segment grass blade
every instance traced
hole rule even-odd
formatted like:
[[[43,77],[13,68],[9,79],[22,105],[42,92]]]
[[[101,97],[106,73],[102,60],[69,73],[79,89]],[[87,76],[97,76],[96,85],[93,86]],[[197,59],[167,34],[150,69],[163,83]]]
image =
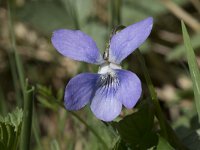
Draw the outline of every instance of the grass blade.
[[[10,37],[11,47],[9,51],[8,52],[9,61],[10,65],[11,72],[13,80],[15,92],[16,94],[17,105],[20,107],[22,106],[22,97],[20,92],[21,92],[19,87],[18,85],[18,81],[19,71],[20,73],[19,69],[18,64],[19,66],[19,62],[18,58],[17,60],[15,59],[19,56],[18,55],[16,48],[16,44],[14,32],[13,25],[12,12],[14,3],[12,6],[12,1],[10,0],[7,1],[8,15],[8,20],[9,18],[8,24]],[[23,78],[23,76],[20,77]],[[19,82],[22,83],[21,81]],[[23,79],[19,79],[21,80]]]
[[[57,140],[55,138],[50,144],[51,150],[60,150],[60,148]]]
[[[13,9],[14,11],[14,2],[12,0],[8,0],[8,8],[9,24],[9,28],[11,40],[12,48],[14,53],[15,61],[17,69],[17,71],[18,73],[21,86],[23,89],[25,86],[24,73],[22,65],[21,60],[17,51],[16,46],[16,41],[14,31],[13,15],[12,17],[13,13],[14,15]]]
[[[194,51],[191,44],[190,38],[187,31],[186,27],[183,21],[181,21],[182,30],[184,41],[185,46],[186,50],[187,58],[190,72],[193,84],[194,96],[196,107],[199,119],[199,123],[200,121],[200,74],[196,59]]]

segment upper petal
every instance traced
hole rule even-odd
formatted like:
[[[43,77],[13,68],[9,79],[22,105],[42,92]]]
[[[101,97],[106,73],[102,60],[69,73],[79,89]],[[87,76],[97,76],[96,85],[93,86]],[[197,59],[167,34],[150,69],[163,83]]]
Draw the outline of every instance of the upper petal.
[[[59,52],[63,55],[73,59],[75,60],[82,61],[95,64],[101,64],[103,61],[103,59],[98,49],[96,44],[92,38],[86,34],[78,30],[73,30],[61,29],[53,32],[53,36],[52,36],[51,40],[54,46],[57,50]]]
[[[133,108],[139,99],[141,95],[142,90],[141,83],[140,79],[137,76],[137,75],[129,71],[124,70],[120,69],[116,70],[115,70],[117,74],[120,84],[119,88],[118,89],[117,96],[125,107],[131,109],[129,108]]]
[[[97,86],[98,88],[96,91],[91,103],[91,109],[93,113],[94,113],[96,117],[104,121],[111,121],[115,119],[120,113],[122,108],[122,104],[118,97],[116,95],[117,90],[118,86],[118,80],[114,80],[111,78],[107,76],[101,75],[100,80],[99,78]]]
[[[153,23],[153,19],[154,18],[150,17],[146,19],[129,26],[114,35],[111,40],[109,54],[109,61],[115,63],[120,64],[120,62],[124,59],[130,54],[137,48],[146,40],[150,33],[152,29]]]
[[[98,74],[88,73],[84,73],[80,74],[71,79],[67,85],[65,90],[64,101],[65,106],[67,110],[78,110],[85,106],[92,98],[95,91],[95,88],[97,80],[99,77],[99,75]]]

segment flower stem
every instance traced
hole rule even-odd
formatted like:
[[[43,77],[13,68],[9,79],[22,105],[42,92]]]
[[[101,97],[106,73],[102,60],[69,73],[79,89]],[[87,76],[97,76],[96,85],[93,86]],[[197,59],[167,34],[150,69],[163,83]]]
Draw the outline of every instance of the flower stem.
[[[32,86],[29,90],[28,87],[28,80],[26,80],[25,88],[26,92],[25,90],[24,106],[23,111],[24,109],[23,117],[23,121],[21,135],[20,146],[20,150],[29,150],[30,148],[31,131],[32,123],[33,106],[34,92],[35,88],[33,87]]]
[[[98,133],[88,124],[78,115],[77,114],[77,113],[70,111],[69,111],[72,115],[74,117],[87,127],[96,137],[102,144],[106,150],[110,149],[108,147],[108,146]],[[62,108],[66,110],[64,106],[65,105],[63,105],[59,103],[59,104]]]
[[[111,28],[112,28],[117,25],[120,25],[121,23],[121,12],[122,4],[122,0],[112,0],[110,1],[110,5],[111,9],[110,7],[111,11]]]
[[[156,110],[156,115],[159,121],[161,129],[162,134],[167,140],[168,138],[168,136],[164,120],[164,116],[162,112],[161,108],[159,104],[159,102],[157,98],[156,91],[155,93],[154,87],[149,74],[148,73],[147,67],[146,67],[144,59],[142,55],[139,50],[136,50],[137,56],[139,60],[143,73],[145,77],[150,94],[151,98]]]
[[[139,61],[145,78],[150,94],[152,102],[155,108],[155,114],[159,122],[161,130],[161,134],[165,139],[169,141],[171,145],[175,147],[176,149],[187,150],[187,149],[180,140],[177,136],[176,134],[167,121],[161,109],[157,96],[155,89],[152,82],[149,73],[148,75],[148,70],[146,66],[145,61],[142,55],[139,50],[136,50],[137,57]]]
[[[102,144],[103,146],[104,144],[104,148],[108,149],[108,147],[106,143],[105,142],[96,131],[83,120],[80,116],[73,112],[70,112],[73,116],[86,126],[98,139]]]

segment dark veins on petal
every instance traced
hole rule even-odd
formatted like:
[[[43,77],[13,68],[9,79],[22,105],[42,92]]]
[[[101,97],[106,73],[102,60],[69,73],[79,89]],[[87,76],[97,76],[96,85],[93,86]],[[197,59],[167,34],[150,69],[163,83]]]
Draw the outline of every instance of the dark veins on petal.
[[[118,78],[116,74],[112,72],[110,73],[102,74],[97,82],[97,87],[101,89],[101,92],[105,94],[105,91],[107,96],[110,92],[114,93],[112,92],[116,93],[117,89],[118,88],[120,83]]]

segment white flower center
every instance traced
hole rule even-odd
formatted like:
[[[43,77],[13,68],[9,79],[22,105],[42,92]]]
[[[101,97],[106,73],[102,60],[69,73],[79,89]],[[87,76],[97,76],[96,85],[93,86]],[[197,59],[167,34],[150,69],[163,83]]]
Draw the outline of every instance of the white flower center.
[[[112,70],[115,69],[121,69],[121,66],[113,63],[106,63],[102,64],[99,68],[98,73],[100,74],[104,74],[109,73],[110,75],[114,74],[113,75],[116,73]]]
[[[103,90],[104,88],[108,89],[110,88],[116,91],[117,88],[119,84],[119,78],[118,80],[117,75],[115,71],[113,70],[116,69],[121,69],[121,66],[113,63],[106,63],[102,64],[99,68],[99,69],[98,73],[101,74],[99,79],[98,82],[98,86],[102,88]]]

